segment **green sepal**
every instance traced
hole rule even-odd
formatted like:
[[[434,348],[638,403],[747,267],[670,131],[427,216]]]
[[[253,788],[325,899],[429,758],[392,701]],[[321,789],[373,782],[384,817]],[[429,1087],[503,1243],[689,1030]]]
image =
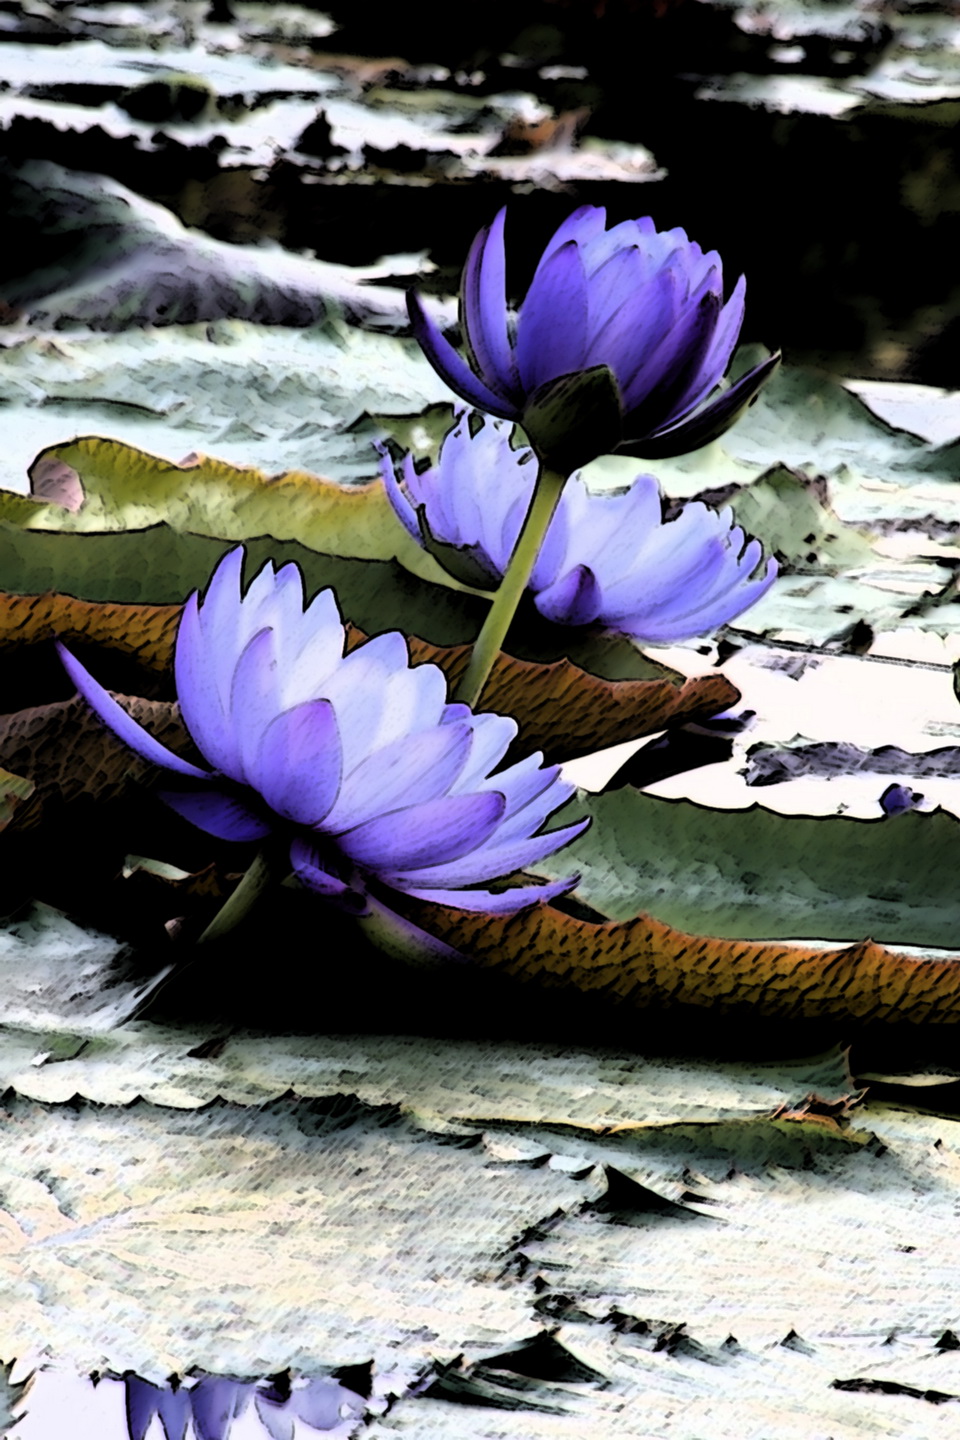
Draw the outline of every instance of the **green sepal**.
[[[609,366],[600,365],[555,378],[538,387],[533,393],[524,411],[521,423],[535,451],[547,467],[564,475],[615,449],[622,437],[621,396],[615,377]]]

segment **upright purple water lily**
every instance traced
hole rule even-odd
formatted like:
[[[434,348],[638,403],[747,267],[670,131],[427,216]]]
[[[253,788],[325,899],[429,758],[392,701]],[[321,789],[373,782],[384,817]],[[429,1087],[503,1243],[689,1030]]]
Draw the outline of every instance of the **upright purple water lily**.
[[[641,458],[662,458],[695,450],[727,430],[752,401],[780,361],[777,354],[760,363],[717,396],[710,398],[727,370],[743,322],[745,285],[742,275],[724,304],[721,257],[714,251],[706,253],[679,228],[659,233],[649,217],[626,221],[607,230],[605,209],[583,205],[566,219],[547,244],[515,320],[509,315],[505,293],[504,210],[475,237],[463,272],[460,296],[460,319],[469,365],[445,338],[412,291],[407,298],[413,329],[428,359],[451,388],[470,403],[499,417],[522,423],[542,457],[550,447],[539,440],[537,412],[564,378],[605,367],[614,383],[620,423],[611,435],[606,417],[597,431],[597,447],[577,455],[576,465],[610,449]],[[590,429],[589,401],[584,412],[570,422]]]
[[[653,477],[641,474],[625,493],[591,493],[577,473],[565,485],[531,572],[527,587],[539,612],[553,622],[568,625],[598,624],[650,643],[667,643],[702,634],[734,618],[758,600],[773,585],[778,565],[772,557],[761,570],[762,546],[735,525],[729,508],[718,513],[698,501],[685,505],[677,517],[664,524],[659,486]],[[462,412],[442,443],[437,465],[419,473],[408,454],[397,473],[386,451],[382,450],[382,475],[391,503],[410,534],[422,544],[426,535],[468,555],[478,577],[496,588],[507,568],[533,495],[538,470],[530,448],[513,449],[507,424],[488,420],[473,434],[469,412]]]
[[[495,891],[482,887],[544,858],[576,837],[586,821],[542,833],[549,816],[573,794],[555,766],[543,766],[540,752],[498,771],[518,728],[511,718],[448,703],[445,677],[434,664],[411,667],[405,638],[397,632],[380,635],[344,656],[345,635],[333,591],[322,591],[305,609],[301,573],[292,563],[276,571],[269,561],[242,594],[243,549],[237,547],[222,558],[202,600],[195,591],[185,605],[176,640],[175,677],[183,722],[209,769],[185,760],[151,737],[61,644],[59,652],[77,688],[105,724],[142,757],[179,775],[181,788],[162,793],[166,802],[191,822],[223,840],[250,841],[278,832],[289,840],[291,865],[303,883],[330,900],[357,909],[379,888],[470,910],[507,913],[565,892],[576,880]]]

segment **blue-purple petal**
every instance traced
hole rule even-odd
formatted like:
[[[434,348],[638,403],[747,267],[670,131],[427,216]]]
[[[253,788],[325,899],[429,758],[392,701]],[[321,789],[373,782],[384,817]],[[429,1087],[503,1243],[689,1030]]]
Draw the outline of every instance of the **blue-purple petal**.
[[[251,778],[256,772],[256,760],[265,731],[277,714],[279,707],[279,661],[274,631],[270,626],[257,631],[245,646],[236,663],[232,681],[229,705],[230,724],[239,750],[238,770],[225,772],[239,782],[252,783]]]
[[[517,324],[517,358],[522,384],[528,393],[548,381],[579,370],[584,363],[588,309],[587,282],[580,253],[575,243],[571,240],[556,250],[538,270],[523,303]]]
[[[380,472],[388,498],[396,515],[414,540],[421,544],[421,534],[415,507],[408,498],[409,482],[406,489],[400,486],[392,459],[384,445],[377,443],[376,447],[380,455]],[[412,458],[408,454],[404,460],[405,466],[408,461],[413,473]]]
[[[390,871],[391,882],[406,891],[412,886],[465,886],[510,874],[541,861],[577,838],[591,824],[588,818],[542,835],[525,836],[500,845],[496,835],[486,847],[479,846],[469,854],[430,865],[397,867],[396,871]]]
[[[305,702],[271,720],[263,734],[254,763],[248,775],[249,782],[276,814],[295,823],[316,828],[333,808],[340,789],[342,772],[342,750],[336,713],[328,699]]]
[[[159,792],[159,797],[172,809],[196,827],[221,839],[238,842],[247,842],[263,838],[271,832],[270,822],[234,795],[211,786],[201,790],[165,791]]]
[[[175,1390],[170,1386],[156,1386],[131,1373],[124,1375],[126,1416],[129,1440],[144,1440],[154,1416],[158,1414],[167,1440],[184,1440],[190,1417],[190,1402],[189,1393],[181,1388]]]
[[[191,778],[206,780],[210,778],[210,773],[176,755],[133,719],[104,687],[100,685],[62,643],[57,641],[57,648],[63,663],[77,690],[107,727],[121,740],[145,760]]]
[[[411,735],[403,735],[388,745],[373,751],[344,780],[337,805],[326,818],[327,827],[333,829],[352,827],[393,809],[435,800],[448,793],[463,771],[469,757],[473,739],[472,723],[465,721],[460,723],[443,723]]]
[[[224,646],[212,646],[205,635],[201,620],[198,593],[194,592],[186,602],[177,631],[174,665],[176,690],[183,720],[188,732],[203,756],[215,770],[228,774],[238,774],[239,758],[233,730],[227,718],[228,685],[220,673],[224,660]],[[238,573],[240,564],[231,560]]]
[[[336,836],[339,846],[355,863],[386,876],[391,873],[445,862],[473,852],[493,834],[504,812],[506,803],[502,794],[492,791],[480,794],[452,796],[402,808],[376,817]],[[474,878],[488,879],[489,872]]]
[[[618,453],[646,459],[670,458],[699,449],[724,433],[755,400],[761,388],[780,364],[779,352],[754,367],[708,405],[682,421],[619,445]]]
[[[536,597],[536,606],[545,617],[557,623],[575,626],[589,624],[597,620],[602,608],[603,594],[593,570],[588,565],[580,564],[571,568],[549,587],[541,591]]]
[[[250,1401],[254,1385],[225,1378],[206,1375],[190,1390],[190,1400],[197,1440],[228,1440],[233,1421],[243,1413]]]
[[[331,872],[324,864],[319,848],[304,836],[296,835],[291,843],[290,856],[292,869],[303,884],[324,898],[352,911],[363,911],[367,905],[366,896],[342,877]]]
[[[586,250],[604,234],[606,219],[605,208],[583,205],[573,211],[561,224],[553,234],[545,246],[538,264],[538,270],[546,265],[554,253],[564,245],[571,242]]]
[[[518,371],[509,336],[506,297],[506,273],[503,232],[506,211],[503,207],[488,228],[482,229],[475,238],[465,264],[462,282],[461,325],[478,370],[490,388],[512,407],[520,403]]]
[[[518,409],[497,395],[474,373],[460,355],[441,333],[413,291],[407,291],[407,304],[413,332],[430,363],[449,387],[472,404],[503,418],[518,419]]]
[[[537,903],[544,904],[573,889],[580,881],[580,874],[576,874],[542,885],[525,885],[494,892],[484,889],[457,889],[412,885],[404,887],[406,893],[415,898],[467,911],[491,914],[511,914]]]

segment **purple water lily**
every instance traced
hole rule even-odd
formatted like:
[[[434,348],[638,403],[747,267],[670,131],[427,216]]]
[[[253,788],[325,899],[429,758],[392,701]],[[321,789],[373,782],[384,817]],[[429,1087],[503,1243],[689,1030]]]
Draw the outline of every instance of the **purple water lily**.
[[[223,840],[252,841],[277,832],[289,838],[291,865],[303,883],[334,902],[360,909],[371,885],[469,910],[507,913],[563,893],[576,879],[494,892],[483,886],[550,855],[581,832],[584,821],[542,834],[544,822],[573,793],[556,766],[543,766],[540,752],[497,771],[519,728],[511,718],[448,703],[444,674],[432,663],[411,667],[405,638],[396,632],[380,635],[344,656],[345,633],[332,590],[322,591],[305,609],[301,573],[292,563],[276,571],[269,561],[242,595],[243,549],[237,547],[222,558],[202,600],[195,591],[185,605],[176,640],[175,677],[183,721],[209,770],[176,755],[142,728],[61,644],[60,652],[72,680],[99,717],[140,756],[181,776],[181,788],[163,793],[165,801],[191,822]]]
[[[596,624],[628,634],[639,641],[667,643],[702,634],[732,619],[758,600],[773,585],[778,565],[772,557],[761,570],[762,546],[735,525],[729,508],[718,513],[700,502],[687,503],[676,518],[663,523],[660,490],[653,476],[639,476],[624,493],[591,493],[577,474],[564,487],[527,585],[538,610],[549,620],[566,625]],[[531,449],[513,449],[505,423],[488,420],[472,435],[469,412],[460,412],[456,426],[443,440],[437,465],[419,473],[409,455],[405,456],[398,475],[385,449],[381,451],[383,480],[394,509],[411,535],[423,545],[425,534],[467,554],[479,579],[498,586],[513,552],[533,494],[537,469]]]
[[[317,1432],[342,1436],[355,1431],[366,1407],[363,1398],[331,1377],[298,1380],[280,1390],[271,1381],[247,1382],[204,1373],[195,1383],[184,1386],[177,1383],[157,1386],[129,1372],[124,1378],[128,1440],[144,1440],[156,1415],[166,1440],[229,1440],[235,1422],[247,1415],[252,1400],[256,1419],[247,1429],[269,1440],[290,1440],[301,1427]]]
[[[428,359],[450,387],[470,403],[499,417],[529,424],[531,405],[539,403],[560,378],[604,366],[615,380],[621,431],[609,447],[640,458],[662,458],[695,450],[725,431],[752,401],[779,361],[777,354],[760,363],[713,399],[709,398],[727,370],[744,316],[745,279],[741,276],[724,305],[721,257],[714,251],[704,253],[680,228],[659,233],[649,217],[626,221],[607,230],[605,209],[583,205],[565,220],[547,244],[514,322],[505,303],[504,209],[475,238],[462,275],[460,319],[469,365],[442,335],[413,291],[407,295],[413,329]],[[597,448],[576,463],[602,452]]]

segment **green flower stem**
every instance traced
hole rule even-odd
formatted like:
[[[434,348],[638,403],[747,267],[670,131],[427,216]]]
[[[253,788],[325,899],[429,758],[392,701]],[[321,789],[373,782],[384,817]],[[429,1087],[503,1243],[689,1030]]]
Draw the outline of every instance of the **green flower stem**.
[[[513,554],[473,649],[467,668],[456,689],[453,700],[476,707],[526,588],[545,535],[558,504],[567,476],[541,463],[533,498]]]
[[[201,935],[197,943],[204,944],[218,939],[233,929],[248,914],[264,891],[280,874],[268,849],[264,848],[258,854],[236,887]]]

